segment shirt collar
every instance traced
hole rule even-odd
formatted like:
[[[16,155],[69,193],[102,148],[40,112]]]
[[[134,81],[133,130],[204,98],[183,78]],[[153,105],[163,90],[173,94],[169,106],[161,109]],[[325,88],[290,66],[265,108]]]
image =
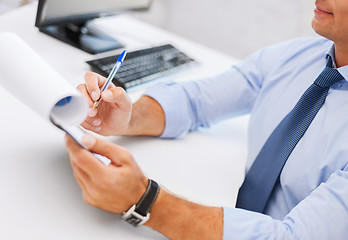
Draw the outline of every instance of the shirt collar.
[[[336,68],[335,57],[335,49],[334,42],[331,47],[327,52],[326,54],[326,58],[327,60],[329,56],[332,58],[333,62],[333,68]],[[337,69],[341,75],[345,78],[346,81],[348,81],[348,65],[338,68]]]

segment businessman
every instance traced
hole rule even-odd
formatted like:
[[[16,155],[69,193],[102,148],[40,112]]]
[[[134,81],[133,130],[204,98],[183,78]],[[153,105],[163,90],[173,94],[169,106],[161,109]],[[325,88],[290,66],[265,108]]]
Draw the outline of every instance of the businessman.
[[[75,176],[81,187],[86,202],[102,209],[122,215],[124,219],[134,225],[144,224],[173,239],[347,239],[348,232],[348,81],[348,2],[344,0],[317,0],[311,27],[322,37],[309,39],[298,39],[264,48],[223,74],[202,80],[179,83],[172,82],[159,84],[147,90],[143,97],[132,105],[130,99],[122,89],[113,86],[101,94],[103,100],[97,109],[91,111],[82,126],[103,135],[150,135],[165,138],[177,138],[200,127],[209,127],[212,123],[241,114],[250,113],[247,168],[245,180],[239,191],[236,208],[203,206],[181,199],[159,187],[155,180],[146,178],[128,150],[120,146],[89,136],[84,136],[83,141],[91,151],[107,156],[113,161],[109,166],[102,165],[87,151],[79,147],[67,136],[66,142]],[[78,87],[91,104],[100,96],[99,88],[106,79],[89,72],[85,79],[87,84]],[[150,212],[150,219],[145,218]]]

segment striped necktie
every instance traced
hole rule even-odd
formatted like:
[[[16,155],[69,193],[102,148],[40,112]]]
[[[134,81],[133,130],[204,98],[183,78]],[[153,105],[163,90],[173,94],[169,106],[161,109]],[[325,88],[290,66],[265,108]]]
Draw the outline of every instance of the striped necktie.
[[[250,169],[247,173],[244,182],[239,190],[236,207],[257,212],[264,212],[268,200],[284,166],[289,156],[306,131],[312,121],[321,107],[324,103],[330,87],[333,84],[345,78],[336,70],[332,68],[332,61],[330,56],[327,65],[315,81],[305,92],[295,106],[278,125],[269,137],[259,153]]]

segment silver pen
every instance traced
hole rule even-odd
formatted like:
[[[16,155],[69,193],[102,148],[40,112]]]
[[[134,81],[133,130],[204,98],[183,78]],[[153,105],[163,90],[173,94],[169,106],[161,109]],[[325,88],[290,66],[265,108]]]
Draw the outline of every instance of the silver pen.
[[[106,81],[103,85],[100,91],[100,95],[99,99],[95,101],[93,105],[93,109],[95,109],[99,104],[101,100],[101,93],[107,89],[111,82],[114,77],[121,66],[124,60],[127,53],[125,49],[118,58]]]

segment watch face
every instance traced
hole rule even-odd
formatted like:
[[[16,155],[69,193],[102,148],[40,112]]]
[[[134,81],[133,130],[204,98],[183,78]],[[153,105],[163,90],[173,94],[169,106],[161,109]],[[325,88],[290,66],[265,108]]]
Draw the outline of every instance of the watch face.
[[[142,219],[140,219],[137,217],[131,214],[126,220],[126,221],[134,226],[138,226],[142,221]]]

